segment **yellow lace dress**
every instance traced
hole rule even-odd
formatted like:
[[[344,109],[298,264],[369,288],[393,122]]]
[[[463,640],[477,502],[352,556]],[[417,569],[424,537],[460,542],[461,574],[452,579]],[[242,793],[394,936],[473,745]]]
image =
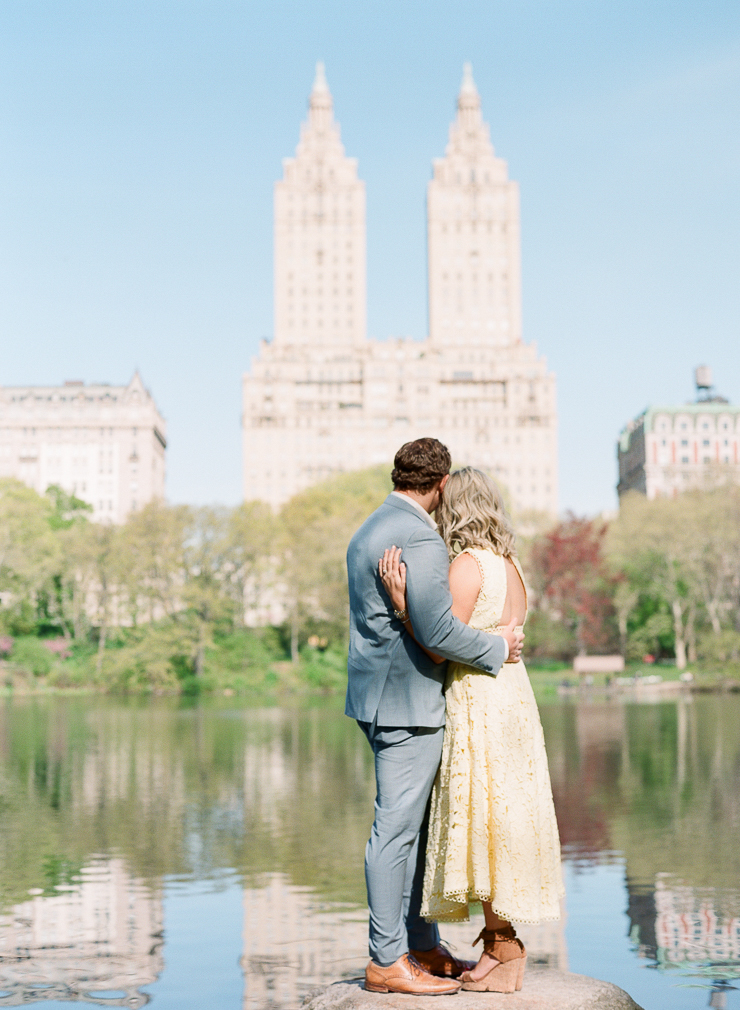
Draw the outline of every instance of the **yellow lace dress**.
[[[433,787],[422,908],[422,915],[434,921],[468,921],[470,901],[490,901],[498,916],[521,923],[536,923],[560,918],[560,898],[564,892],[560,859],[560,847],[541,721],[524,663],[505,664],[496,678],[453,661],[449,665],[446,684],[447,716],[441,765]],[[474,628],[497,633],[507,593],[505,560],[490,549],[467,549],[479,565],[483,582],[469,625]]]

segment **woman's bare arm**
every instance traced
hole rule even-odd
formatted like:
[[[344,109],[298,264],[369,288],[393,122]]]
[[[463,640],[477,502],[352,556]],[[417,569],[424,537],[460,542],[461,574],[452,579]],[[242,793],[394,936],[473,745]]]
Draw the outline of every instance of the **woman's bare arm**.
[[[464,623],[469,624],[482,584],[480,569],[474,557],[466,553],[458,555],[453,561],[450,567],[449,576],[451,593],[453,598],[452,613]]]
[[[465,624],[469,624],[482,584],[480,570],[474,557],[468,554],[459,554],[450,567],[450,588],[453,598],[452,613]],[[406,610],[406,565],[400,561],[402,550],[395,547],[386,550],[379,562],[379,575],[395,610],[401,612]],[[513,617],[505,627],[500,628],[499,634],[506,640],[509,652],[508,662],[516,662],[520,658],[524,635],[516,630],[517,618]],[[410,618],[407,614],[403,623],[409,634],[417,641]],[[435,663],[439,663],[444,659],[420,645]]]
[[[481,586],[481,577],[478,565],[474,558],[466,554],[461,554],[453,562],[450,569],[450,587],[453,598],[452,613],[467,625],[469,623]],[[406,565],[400,561],[401,549],[393,547],[384,552],[383,558],[379,559],[379,574],[395,610],[403,612],[406,608]],[[408,614],[403,623],[407,631],[416,641],[411,620]],[[436,664],[442,662],[444,658],[424,648],[424,650]]]

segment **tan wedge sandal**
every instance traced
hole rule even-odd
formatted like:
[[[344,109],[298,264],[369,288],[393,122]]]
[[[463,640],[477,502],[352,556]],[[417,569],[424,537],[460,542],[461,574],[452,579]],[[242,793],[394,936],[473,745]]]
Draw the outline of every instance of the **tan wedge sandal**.
[[[512,926],[491,930],[483,929],[474,942],[473,947],[482,939],[485,953],[498,961],[481,979],[476,981],[471,978],[470,972],[466,971],[460,977],[463,990],[484,992],[486,991],[507,993],[522,990],[523,979],[527,956],[522,942],[518,939]]]

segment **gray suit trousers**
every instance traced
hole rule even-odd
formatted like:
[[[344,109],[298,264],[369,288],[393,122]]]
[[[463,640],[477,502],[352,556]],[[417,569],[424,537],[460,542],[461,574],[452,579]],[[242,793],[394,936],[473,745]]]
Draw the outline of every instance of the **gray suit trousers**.
[[[426,922],[420,915],[427,837],[430,793],[441,758],[444,727],[380,727],[373,723],[358,721],[374,752],[377,789],[374,823],[366,849],[365,868],[370,915],[369,952],[373,962],[387,967],[411,949],[430,950],[440,941],[436,924]]]

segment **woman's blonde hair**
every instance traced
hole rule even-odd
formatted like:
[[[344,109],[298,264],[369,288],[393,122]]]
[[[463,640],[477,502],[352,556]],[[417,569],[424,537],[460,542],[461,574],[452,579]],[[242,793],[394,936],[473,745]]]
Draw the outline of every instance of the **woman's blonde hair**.
[[[467,548],[493,548],[494,552],[504,557],[515,556],[515,534],[506,513],[501,493],[497,485],[486,473],[471,467],[465,467],[452,473],[444,488],[441,502],[437,510],[437,520],[451,558]]]

